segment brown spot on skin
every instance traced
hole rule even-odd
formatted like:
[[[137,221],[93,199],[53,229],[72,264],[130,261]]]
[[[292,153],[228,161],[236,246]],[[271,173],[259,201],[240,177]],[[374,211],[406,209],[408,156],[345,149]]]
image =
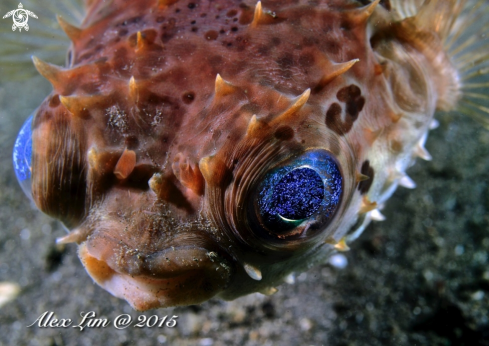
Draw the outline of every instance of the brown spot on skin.
[[[290,127],[286,125],[283,125],[276,129],[274,135],[277,139],[286,141],[291,140],[294,136],[294,130]]]
[[[237,10],[236,10],[232,9],[234,10],[229,10],[226,15],[228,17],[232,17],[236,16],[237,12],[238,14]]]
[[[347,106],[346,111],[347,115],[351,117],[353,123],[357,118],[359,113],[360,113],[364,106],[365,102],[365,98],[363,97],[359,97],[359,98],[355,100],[351,100],[346,104]]]
[[[244,4],[240,4],[240,8],[244,9],[241,12],[239,19],[239,24],[246,25],[250,24],[252,22],[254,14],[254,9],[252,9],[246,5]]]
[[[313,55],[311,54],[304,54],[300,56],[299,61],[299,65],[303,67],[308,67],[314,64],[315,59]]]
[[[281,41],[280,38],[276,37],[273,37],[270,42],[272,46],[276,46],[280,45]]]
[[[341,46],[338,42],[334,41],[328,41],[323,44],[325,48],[323,48],[331,54],[338,54],[341,48]]]
[[[161,36],[161,42],[166,43],[172,39],[173,37],[177,32],[176,23],[176,19],[174,18],[170,18],[167,23],[163,24],[161,27],[163,33]]]
[[[338,91],[337,96],[338,100],[345,103],[352,99],[354,99],[360,96],[361,95],[361,91],[359,87],[355,85],[351,85],[343,88]]]
[[[249,41],[248,38],[240,36],[238,36],[236,37],[237,47],[237,51],[240,52],[244,51],[245,50],[247,46]]]
[[[374,176],[374,172],[373,168],[369,166],[369,160],[366,160],[362,165],[361,170],[361,174],[362,174],[369,177],[370,179],[362,181],[358,184],[358,189],[362,195],[366,194],[369,190],[373,182]]]
[[[338,91],[337,96],[338,100],[346,104],[345,113],[345,120],[341,119],[342,111],[341,106],[337,103],[332,104],[328,110],[326,116],[326,125],[340,135],[343,135],[349,132],[353,126],[353,124],[357,119],[365,104],[365,98],[361,95],[361,91],[359,87],[353,84],[343,88]]]
[[[342,110],[341,106],[337,103],[333,103],[329,108],[326,114],[326,123],[327,127],[339,134],[341,135],[348,132],[351,128],[352,127],[347,125],[349,124],[343,124],[341,117]]]
[[[313,46],[314,45],[318,43],[317,39],[314,37],[304,37],[303,41],[303,45],[307,47]]]
[[[195,98],[195,93],[193,92],[187,92],[182,96],[182,100],[185,104],[189,104],[193,102]]]
[[[204,36],[207,40],[216,40],[218,38],[219,34],[218,32],[214,30],[209,30],[211,31],[207,31]]]
[[[263,56],[264,56],[268,55],[270,50],[270,46],[268,45],[263,45],[258,48],[258,53]]]

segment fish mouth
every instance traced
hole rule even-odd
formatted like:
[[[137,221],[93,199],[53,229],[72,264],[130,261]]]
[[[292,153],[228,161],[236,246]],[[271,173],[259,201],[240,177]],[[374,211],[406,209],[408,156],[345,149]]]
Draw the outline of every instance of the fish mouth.
[[[124,299],[135,309],[141,311],[156,308],[161,308],[173,306],[199,304],[211,298],[226,288],[230,280],[233,271],[229,261],[216,251],[210,251],[205,248],[192,246],[173,247],[148,255],[143,255],[134,253],[123,259],[119,256],[115,261],[113,256],[107,258],[104,253],[84,242],[79,246],[79,256],[87,271],[97,284],[115,296]]]

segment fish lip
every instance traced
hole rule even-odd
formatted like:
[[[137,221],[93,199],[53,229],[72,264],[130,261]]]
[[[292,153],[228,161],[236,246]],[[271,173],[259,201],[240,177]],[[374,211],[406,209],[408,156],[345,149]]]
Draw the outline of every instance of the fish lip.
[[[159,278],[163,279],[176,277],[185,274],[190,271],[199,269],[199,264],[208,260],[212,263],[219,263],[225,266],[229,266],[230,260],[226,260],[227,256],[223,255],[223,252],[218,250],[214,247],[210,250],[211,247],[196,247],[189,245],[182,245],[184,246],[171,247],[164,250],[153,253],[146,257],[146,261],[152,262],[154,266],[159,265],[162,270],[160,274],[156,274],[150,270],[148,273],[140,273],[144,276],[145,274],[153,278]],[[178,257],[189,257],[183,259]]]
[[[211,298],[226,289],[235,271],[231,261],[223,256],[221,251],[217,252],[206,248],[187,245],[167,248],[152,254],[144,259],[149,265],[138,270],[122,270],[109,261],[109,263],[102,258],[96,258],[93,253],[92,255],[86,241],[80,245],[79,256],[88,273],[99,285],[115,296],[124,299],[135,309],[143,311],[148,309],[183,305],[199,304]]]

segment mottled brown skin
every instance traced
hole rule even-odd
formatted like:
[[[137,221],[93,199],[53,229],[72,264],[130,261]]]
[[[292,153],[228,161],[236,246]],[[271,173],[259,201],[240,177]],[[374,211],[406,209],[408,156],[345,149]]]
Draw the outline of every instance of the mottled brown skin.
[[[256,291],[268,292],[289,273],[323,260],[346,233],[369,218],[364,203],[374,206],[399,179],[388,172],[398,159],[412,161],[412,149],[426,131],[437,101],[431,93],[433,75],[422,73],[432,63],[410,42],[377,35],[378,54],[370,45],[369,21],[375,20],[377,32],[393,31],[389,26],[389,1],[378,6],[370,20],[365,7],[356,1],[263,1],[263,13],[256,17],[254,1],[155,1],[92,1],[87,3],[88,14],[80,30],[73,28],[66,30],[73,41],[68,70],[37,67],[53,84],[54,92],[41,106],[34,120],[33,145],[33,197],[41,210],[57,218],[74,230],[63,241],[80,243],[79,254],[88,272],[100,285],[138,309],[200,303],[215,295],[228,299]],[[342,202],[333,219],[323,231],[285,239],[259,233],[249,225],[244,208],[255,186],[269,169],[312,148],[321,148],[335,155],[344,179]],[[253,280],[243,268],[244,263],[260,270],[263,279]],[[352,67],[334,76],[339,64],[359,59]],[[393,156],[390,146],[394,138],[404,148]],[[371,179],[360,183],[359,172]]]

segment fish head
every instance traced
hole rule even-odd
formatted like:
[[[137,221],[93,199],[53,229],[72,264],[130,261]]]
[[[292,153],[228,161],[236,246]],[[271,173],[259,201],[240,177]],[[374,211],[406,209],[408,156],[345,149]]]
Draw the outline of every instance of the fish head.
[[[95,281],[116,296],[126,299],[137,310],[166,306],[197,304],[217,295],[229,299],[251,292],[267,292],[283,281],[285,276],[325,257],[339,240],[338,229],[345,229],[355,222],[356,217],[349,206],[356,189],[354,155],[350,143],[325,125],[321,104],[311,103],[311,90],[307,89],[300,95],[285,95],[271,88],[255,85],[236,86],[219,77],[208,82],[212,97],[195,100],[192,117],[182,114],[189,109],[179,111],[171,99],[151,101],[156,96],[142,85],[131,79],[128,87],[137,90],[137,105],[145,105],[144,110],[135,107],[131,89],[113,91],[109,97],[79,96],[61,96],[54,93],[42,103],[32,123],[27,124],[32,145],[32,198],[43,212],[60,219],[72,232],[59,240],[79,243],[79,255],[85,267]],[[181,124],[171,123],[165,111],[175,116],[182,112]],[[176,125],[178,132],[167,130]]]

